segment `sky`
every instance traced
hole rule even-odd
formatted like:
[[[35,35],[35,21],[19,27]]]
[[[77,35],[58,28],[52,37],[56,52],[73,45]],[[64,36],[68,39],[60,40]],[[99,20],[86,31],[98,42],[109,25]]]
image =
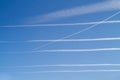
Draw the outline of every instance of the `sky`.
[[[120,79],[120,39],[120,26],[119,28],[120,22],[120,0],[58,0],[4,0],[0,0],[0,80],[58,80],[115,80]]]

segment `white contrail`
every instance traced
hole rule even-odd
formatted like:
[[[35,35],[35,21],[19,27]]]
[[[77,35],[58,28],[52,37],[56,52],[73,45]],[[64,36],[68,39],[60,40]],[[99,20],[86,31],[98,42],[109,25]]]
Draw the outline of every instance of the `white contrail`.
[[[111,38],[100,38],[86,39],[68,39],[54,40],[30,40],[26,42],[83,42],[96,41],[109,41],[120,40],[120,37],[113,37]]]
[[[66,36],[59,39],[58,40],[69,38],[78,34],[82,33],[91,29],[98,26],[99,25],[103,23],[97,23],[99,24],[95,24],[84,29],[78,31],[72,34]],[[102,22],[108,21],[110,19],[114,17],[119,14],[120,14],[120,11],[117,12],[110,16],[101,21]],[[37,50],[37,49],[45,47],[51,44],[55,43],[56,42],[52,42],[48,43],[33,49],[33,50]]]
[[[120,51],[120,48],[98,48],[94,49],[60,49],[56,50],[58,49],[54,50],[44,50],[32,51],[37,53],[41,52],[39,53],[45,52],[49,52],[47,53],[54,52],[91,52],[104,51]]]
[[[38,65],[24,66],[16,66],[10,68],[30,68],[43,67],[120,67],[120,64],[54,64],[50,65]],[[4,66],[4,68],[5,68],[5,67]]]
[[[120,37],[113,37],[109,38],[97,38],[83,39],[67,39],[55,40],[57,39],[53,40],[34,40],[20,41],[0,41],[0,43],[34,43],[47,42],[86,42],[99,41],[119,41],[120,39]]]
[[[0,56],[1,55],[12,55],[10,54],[19,55],[28,54],[32,54],[37,53],[35,54],[39,53],[42,54],[47,53],[51,53],[62,52],[66,53],[64,52],[68,53],[67,52],[92,52],[105,51],[120,51],[120,48],[96,48],[94,49],[64,49],[50,50],[41,50],[31,51],[17,52],[1,52]],[[81,53],[79,53],[79,54],[80,54]]]
[[[116,70],[108,69],[110,70],[105,69],[107,70],[61,70],[47,71],[42,71],[28,72],[22,72],[20,73],[28,74],[32,74],[45,73],[80,73],[87,72],[85,73],[91,72],[89,73],[94,72],[120,72],[120,70]]]
[[[100,22],[102,21],[90,22],[76,23],[65,23],[61,24],[63,23],[59,24],[41,24],[27,25],[14,25],[0,26],[0,27],[7,28],[5,27],[9,28],[11,27],[15,28],[13,27],[17,28],[18,26],[18,28],[22,27],[20,28],[24,27],[28,28],[33,27],[46,27],[44,26],[53,27],[57,27],[58,25],[58,27],[62,26],[67,27],[74,26],[87,25],[100,24],[115,24],[120,23],[120,20],[109,20],[111,21]]]
[[[109,11],[120,10],[120,0],[108,0],[106,1],[97,3],[89,5],[83,6],[79,6],[74,8],[63,10],[58,11],[42,15],[40,15],[33,17],[29,18],[28,21],[30,23],[37,23],[41,22],[48,21],[61,18],[69,17],[81,15],[93,13],[105,11]]]
[[[33,68],[46,67],[120,67],[120,64],[50,64],[52,65],[48,64],[50,65],[46,64],[48,65],[36,65],[22,66],[1,66],[0,68]]]

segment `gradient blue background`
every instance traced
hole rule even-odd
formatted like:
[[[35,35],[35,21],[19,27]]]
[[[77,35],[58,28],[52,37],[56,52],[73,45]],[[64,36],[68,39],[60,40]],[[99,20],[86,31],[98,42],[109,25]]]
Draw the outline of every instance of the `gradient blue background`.
[[[56,64],[93,64],[98,63],[96,64],[113,63],[120,63],[120,51],[112,51],[90,52],[80,52],[76,53],[72,52],[68,53],[58,53],[60,52],[54,53],[30,53],[24,54],[21,52],[27,51],[31,51],[35,48],[47,43],[43,42],[45,43],[0,43],[0,80],[116,80],[120,79],[120,73],[118,72],[110,72],[90,73],[92,72],[86,73],[46,73],[36,74],[38,73],[32,74],[23,74],[22,72],[46,71],[49,70],[74,70],[95,69],[120,69],[119,67],[52,67],[30,68],[11,68],[8,66],[24,66],[35,65]],[[14,25],[25,24],[25,19],[33,16],[40,15],[41,15],[59,10],[72,8],[74,7],[86,5],[104,1],[105,0],[0,0],[0,26],[8,25]],[[0,27],[0,41],[18,41],[35,40],[58,39],[88,27],[92,25],[85,25],[83,26],[73,26],[61,27],[63,26],[55,27],[50,26],[46,27],[42,27],[22,28],[2,28]],[[61,42],[52,44],[40,49],[40,50],[53,49],[84,49],[89,48],[87,49],[93,48],[116,47],[120,48],[120,41],[97,41],[95,42]],[[120,24],[102,24],[90,30],[86,31],[83,33],[71,37],[71,39],[94,38],[119,37],[120,35]],[[110,11],[108,12],[102,12],[73,17],[56,20],[55,20],[48,22],[43,22],[46,23],[68,23],[81,22],[100,21],[110,16],[116,12],[118,11]],[[118,15],[113,18],[109,20],[118,20],[120,19],[120,15]],[[16,53],[11,53],[14,52],[20,52],[20,54]]]

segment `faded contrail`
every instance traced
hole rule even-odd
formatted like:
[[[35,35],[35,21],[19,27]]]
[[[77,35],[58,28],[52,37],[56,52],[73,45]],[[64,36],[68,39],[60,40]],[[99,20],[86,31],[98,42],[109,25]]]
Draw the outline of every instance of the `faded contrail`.
[[[108,11],[120,10],[120,1],[118,0],[106,0],[106,1],[93,4],[84,6],[79,6],[74,8],[61,10],[54,12],[42,15],[37,15],[39,16],[32,17],[28,19],[28,23],[37,23],[41,22],[50,21],[56,19],[69,17],[81,15],[93,13],[99,12]]]
[[[38,65],[24,66],[14,66],[10,68],[30,68],[43,67],[120,67],[120,64],[55,64],[51,65]],[[4,66],[4,68],[5,68],[5,67]]]
[[[86,42],[99,41],[117,41],[118,40],[119,42],[120,38],[120,37],[113,37],[109,38],[97,38],[83,39],[69,39],[55,40],[34,40],[20,41],[0,41],[0,43],[33,43],[46,42]]]
[[[89,72],[120,72],[120,70],[115,70],[109,69],[111,70],[61,70],[49,71],[41,71],[29,72],[23,72],[21,73],[28,74],[32,74],[45,73],[76,73]]]
[[[32,51],[34,52],[38,52],[36,53],[41,52],[39,53],[44,52],[49,52],[47,53],[54,52],[91,52],[104,51],[120,51],[120,48],[98,48],[94,49],[65,49],[51,50],[44,50]]]
[[[94,22],[90,22],[76,23],[71,23],[57,24],[41,24],[27,25],[12,25],[4,26],[0,26],[1,27],[5,28],[8,27],[9,29],[9,27],[13,28],[11,27],[15,28],[13,27],[17,28],[17,27],[19,28],[22,27],[20,28],[24,27],[28,28],[33,27],[42,27],[46,26],[51,27],[49,26],[54,27],[52,26],[56,27],[59,26],[57,27],[64,26],[64,27],[73,26],[86,25],[100,24],[110,24],[117,23],[115,24],[120,23],[120,20],[111,20],[109,21],[102,22],[100,21]]]
[[[95,24],[84,29],[78,31],[72,34],[66,36],[59,39],[57,40],[61,40],[64,39],[69,38],[78,34],[82,33],[91,29],[101,24],[102,24],[102,22],[108,21],[110,19],[114,17],[119,14],[120,14],[120,11],[117,12],[112,15],[101,21],[101,23]],[[56,42],[52,42],[48,43],[33,49],[33,50],[37,50],[37,49],[45,47],[51,44],[55,43]]]

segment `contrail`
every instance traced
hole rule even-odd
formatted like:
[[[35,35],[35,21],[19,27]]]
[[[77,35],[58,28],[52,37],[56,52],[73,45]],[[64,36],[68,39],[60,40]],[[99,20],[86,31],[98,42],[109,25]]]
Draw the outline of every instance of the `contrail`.
[[[115,70],[109,69],[111,70],[61,70],[49,71],[41,71],[29,72],[23,72],[21,73],[28,74],[32,74],[45,73],[81,73],[85,72],[86,73],[91,72],[89,73],[94,72],[120,72],[120,70]]]
[[[72,52],[77,52],[75,53],[80,52],[92,52],[105,51],[120,51],[120,48],[96,48],[94,49],[63,49],[49,50],[41,50],[31,51],[17,52],[1,52],[0,56],[1,55],[12,55],[10,54],[19,55],[29,54],[27,55],[31,54],[35,54],[34,53],[38,54],[38,53],[42,54],[47,53],[51,53],[62,52],[66,53],[65,52],[67,53],[68,51],[69,53]]]
[[[72,34],[66,36],[59,39],[58,40],[69,38],[78,34],[82,33],[91,29],[101,24],[102,24],[102,22],[108,21],[110,19],[119,14],[120,14],[120,11],[117,12],[112,15],[101,21],[101,23],[95,24],[84,29],[78,31]],[[46,44],[45,44],[39,47],[33,49],[33,50],[37,50],[37,49],[45,47],[51,44],[55,43],[56,42],[51,42]]]
[[[87,39],[68,39],[54,40],[30,40],[26,42],[83,42],[96,41],[109,41],[120,40],[120,37],[114,37],[116,38],[112,37],[114,38],[101,38]]]
[[[49,52],[47,53],[54,52],[91,52],[104,51],[120,51],[120,48],[98,48],[94,49],[65,49],[51,50],[44,50],[32,51],[37,53],[41,52],[39,53],[44,52]]]
[[[53,64],[51,65],[38,65],[24,66],[15,66],[11,67],[13,66],[10,67],[9,65],[10,68],[30,68],[43,67],[120,67],[120,64]],[[4,68],[6,68],[5,65]],[[8,66],[7,66],[7,67],[8,67]]]
[[[34,43],[47,42],[86,42],[99,41],[119,41],[120,39],[120,37],[113,37],[109,38],[97,38],[83,39],[68,39],[56,40],[57,39],[53,40],[34,40],[20,41],[0,41],[0,43]]]
[[[67,27],[74,26],[87,25],[100,24],[115,24],[120,23],[120,20],[109,20],[111,21],[100,22],[102,21],[90,22],[76,23],[65,23],[61,24],[63,23],[59,24],[41,24],[27,25],[10,25],[4,26],[0,26],[2,28],[11,28],[9,27],[13,28],[11,27],[15,28],[13,27],[18,28],[16,27],[20,28],[24,27],[28,28],[33,27],[46,27],[44,26],[53,27],[58,27],[62,26]]]
[[[106,1],[97,3],[89,5],[83,6],[79,6],[74,8],[61,10],[57,11],[42,15],[37,15],[39,16],[32,17],[26,20],[28,20],[28,23],[37,23],[41,22],[50,21],[56,19],[64,18],[76,16],[81,15],[93,13],[99,12],[108,11],[120,10],[120,1],[118,0],[108,0]]]

